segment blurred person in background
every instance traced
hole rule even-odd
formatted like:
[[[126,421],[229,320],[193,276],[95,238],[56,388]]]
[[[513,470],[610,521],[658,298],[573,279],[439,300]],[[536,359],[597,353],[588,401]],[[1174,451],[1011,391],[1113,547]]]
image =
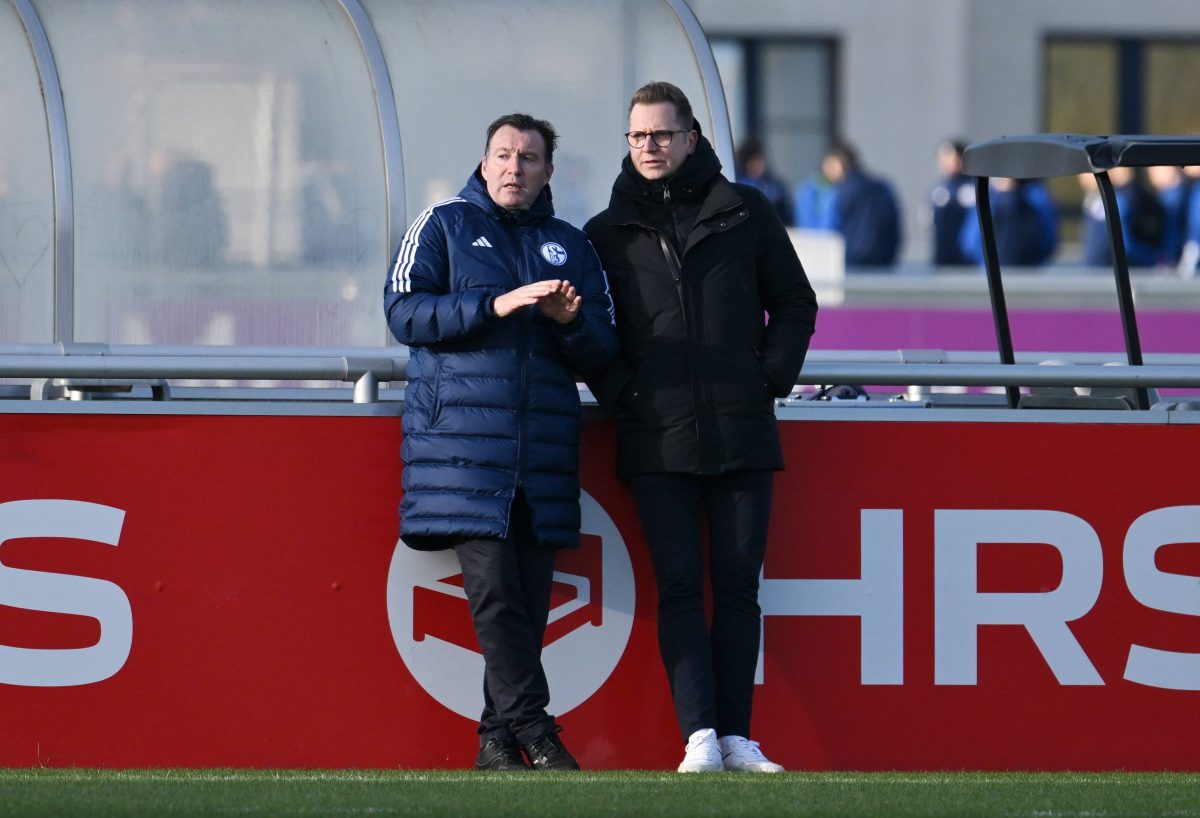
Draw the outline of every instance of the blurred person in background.
[[[939,179],[929,193],[932,227],[932,263],[939,266],[961,266],[971,264],[971,260],[963,253],[959,240],[963,224],[969,214],[973,213],[975,202],[975,178],[962,172],[962,156],[966,146],[962,141],[948,140],[939,144],[936,155]]]
[[[845,242],[845,263],[848,268],[890,266],[896,262],[902,236],[899,203],[891,184],[886,179],[867,172],[860,164],[856,151],[846,142],[837,139],[822,160],[822,173],[830,182],[834,191],[828,214],[828,227],[841,233]]]
[[[1187,166],[1182,169],[1188,189],[1184,217],[1183,239],[1180,256],[1177,265],[1177,270],[1182,277],[1189,278],[1194,277],[1200,265],[1200,183],[1196,183],[1200,175],[1200,166]]]
[[[1165,211],[1154,189],[1150,186],[1144,168],[1114,167],[1107,172],[1112,183],[1119,212],[1127,262],[1130,267],[1152,267],[1159,263],[1167,228]],[[1084,194],[1082,205],[1081,243],[1083,251],[1083,263],[1088,266],[1112,266],[1112,257],[1104,204],[1093,173],[1082,173],[1077,177]]]
[[[989,182],[989,202],[1000,265],[1006,266],[1040,266],[1052,258],[1058,246],[1058,209],[1044,184],[1039,180],[992,177]],[[976,203],[965,213],[959,236],[960,249],[969,264],[983,263],[983,246]]]
[[[1191,178],[1183,172],[1182,168],[1174,166],[1155,166],[1146,168],[1148,181],[1155,191],[1164,212],[1165,223],[1162,247],[1159,253],[1158,264],[1174,268],[1179,264],[1185,237],[1192,184]]]
[[[806,229],[830,230],[833,223],[832,209],[835,191],[831,182],[822,173],[818,172],[805,178],[796,188],[793,199],[793,226]]]
[[[160,172],[153,224],[158,230],[155,256],[175,268],[211,269],[224,264],[229,236],[229,225],[223,198],[216,181],[216,172],[212,163],[192,156],[175,155],[164,158],[162,167],[151,168]]]
[[[769,170],[764,145],[755,137],[748,137],[738,148],[735,154],[736,182],[754,187],[764,194],[771,203],[784,226],[792,226],[794,222],[792,207],[791,194],[786,184]]]

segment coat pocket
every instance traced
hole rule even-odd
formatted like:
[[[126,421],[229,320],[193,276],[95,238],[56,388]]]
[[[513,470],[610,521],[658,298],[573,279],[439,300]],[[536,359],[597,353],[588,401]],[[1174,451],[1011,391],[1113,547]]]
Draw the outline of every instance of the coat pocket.
[[[653,345],[642,358],[626,391],[623,406],[636,426],[647,430],[664,428],[692,422],[694,412],[690,371],[685,342],[664,340],[664,342]]]
[[[773,392],[761,360],[750,349],[744,354],[738,355],[727,352],[711,352],[709,371],[709,380],[714,409],[717,413],[756,416],[774,413]]]
[[[442,380],[443,364],[440,358],[437,361],[431,388],[431,405],[429,419],[429,428],[432,429],[436,428],[441,417],[443,401],[442,388]]]

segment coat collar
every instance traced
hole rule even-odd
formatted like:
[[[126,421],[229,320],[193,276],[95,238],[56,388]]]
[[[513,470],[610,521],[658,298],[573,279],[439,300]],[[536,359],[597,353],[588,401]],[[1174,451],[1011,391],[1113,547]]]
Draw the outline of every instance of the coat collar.
[[[548,184],[544,187],[528,210],[510,210],[497,205],[491,198],[480,170],[477,166],[459,195],[467,201],[475,205],[496,219],[520,225],[535,224],[554,215],[551,190]]]
[[[701,133],[694,152],[688,156],[677,172],[667,180],[647,180],[639,174],[627,153],[622,162],[622,169],[613,186],[613,198],[619,194],[635,200],[661,202],[669,200],[676,202],[703,198],[716,179],[720,177],[722,166],[709,141]],[[694,128],[699,131],[699,124],[694,122]]]
[[[598,222],[610,225],[636,225],[644,227],[651,227],[643,209],[651,205],[651,197],[644,197],[640,195],[629,195],[620,191],[615,184],[608,208],[596,217]],[[734,185],[719,173],[704,192],[704,198],[697,216],[697,225],[713,215],[744,205],[744,198]],[[660,200],[654,199],[653,206],[659,206]]]
[[[608,208],[596,217],[602,222],[613,225],[632,224],[649,227],[644,211],[649,207],[664,206],[663,189],[669,190],[671,201],[703,199],[696,223],[716,214],[743,204],[743,199],[734,186],[723,176],[721,163],[708,139],[701,132],[695,151],[667,183],[646,180],[637,172],[629,155],[624,156],[620,173],[614,183]],[[699,132],[700,124],[694,120],[693,127]]]

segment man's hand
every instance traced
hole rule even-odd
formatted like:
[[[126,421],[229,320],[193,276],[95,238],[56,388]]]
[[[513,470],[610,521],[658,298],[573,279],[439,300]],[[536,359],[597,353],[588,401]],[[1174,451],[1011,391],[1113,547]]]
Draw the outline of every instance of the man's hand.
[[[570,323],[577,315],[581,302],[581,298],[569,281],[562,280],[557,290],[538,302],[538,308],[543,314],[559,323],[564,325]]]
[[[497,317],[504,318],[519,310],[536,304],[542,313],[561,324],[566,324],[573,320],[582,302],[575,289],[567,280],[546,280],[523,286],[497,297],[493,303],[493,309]]]

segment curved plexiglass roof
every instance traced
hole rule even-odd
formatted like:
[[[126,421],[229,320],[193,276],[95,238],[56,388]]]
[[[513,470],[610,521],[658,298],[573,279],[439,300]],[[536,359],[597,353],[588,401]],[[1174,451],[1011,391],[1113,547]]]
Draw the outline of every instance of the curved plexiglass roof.
[[[604,205],[624,151],[625,113],[631,91],[652,78],[680,84],[727,166],[732,155],[724,102],[708,46],[684,0],[93,0],[0,0],[0,245],[0,343],[90,342],[115,344],[383,346],[387,337],[379,300],[391,252],[409,217],[461,188],[482,154],[486,125],[500,114],[521,110],[552,121],[561,133],[552,187],[558,215],[579,225]]]

